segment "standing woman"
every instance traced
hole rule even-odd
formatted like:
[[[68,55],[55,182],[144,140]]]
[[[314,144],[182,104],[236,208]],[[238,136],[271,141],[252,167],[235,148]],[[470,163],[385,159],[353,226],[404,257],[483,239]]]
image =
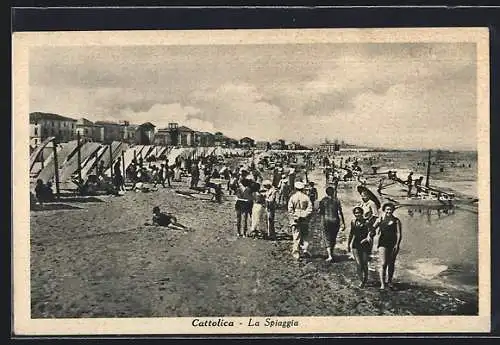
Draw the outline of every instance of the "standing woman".
[[[382,206],[383,215],[374,223],[374,229],[378,228],[377,233],[379,235],[378,246],[380,269],[379,273],[381,285],[379,289],[383,289],[387,286],[392,289],[394,284],[392,283],[395,267],[396,258],[399,251],[400,245],[402,238],[402,228],[401,221],[396,217],[393,214],[395,207],[393,203],[387,203]]]
[[[359,287],[365,287],[368,279],[368,261],[371,249],[371,240],[374,234],[370,233],[368,223],[363,216],[363,209],[357,205],[353,210],[354,218],[351,222],[351,228],[348,241],[348,251],[353,253],[357,266],[358,277],[360,278],[360,283]]]

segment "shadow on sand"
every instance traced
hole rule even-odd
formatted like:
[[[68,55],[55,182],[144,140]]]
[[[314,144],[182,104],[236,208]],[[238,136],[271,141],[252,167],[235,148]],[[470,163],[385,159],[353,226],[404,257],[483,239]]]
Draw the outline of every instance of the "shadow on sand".
[[[57,202],[53,202],[51,203],[47,203],[40,205],[33,205],[30,207],[30,211],[39,212],[45,211],[62,210],[76,210],[83,209],[80,207],[71,205]]]

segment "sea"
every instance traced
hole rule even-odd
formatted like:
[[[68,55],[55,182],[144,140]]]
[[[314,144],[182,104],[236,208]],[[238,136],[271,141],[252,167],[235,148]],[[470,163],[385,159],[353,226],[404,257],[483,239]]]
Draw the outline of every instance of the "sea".
[[[394,213],[401,220],[403,228],[403,239],[398,259],[399,275],[403,278],[438,286],[446,286],[474,293],[478,291],[478,213],[473,210],[458,206],[452,210],[406,207],[398,208]],[[477,152],[439,151],[431,151],[430,163],[430,186],[451,189],[459,195],[465,195],[477,198],[478,166]],[[380,171],[397,170],[399,178],[406,179],[409,171],[413,171],[416,178],[420,175],[426,176],[429,151],[392,151],[390,152],[374,152],[351,155],[357,157],[364,171],[371,172],[374,165]],[[344,205],[346,220],[352,218],[352,207],[361,199],[354,186],[351,188],[340,188],[338,194]],[[324,186],[324,177],[318,175],[318,169],[312,177]],[[376,186],[369,187],[376,195]],[[338,164],[341,157],[336,155],[335,160]],[[343,154],[343,161],[350,156]],[[324,196],[324,191],[318,191]]]

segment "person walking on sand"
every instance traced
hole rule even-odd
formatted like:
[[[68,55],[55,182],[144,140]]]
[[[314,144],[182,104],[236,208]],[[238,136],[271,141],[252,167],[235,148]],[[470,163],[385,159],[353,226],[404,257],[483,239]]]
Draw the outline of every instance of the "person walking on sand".
[[[351,222],[351,227],[348,239],[348,252],[352,252],[356,262],[358,276],[360,280],[360,286],[361,288],[365,287],[368,279],[368,261],[371,249],[371,245],[370,244],[374,234],[370,233],[367,221],[363,218],[363,209],[357,205],[353,210],[354,218]]]
[[[336,196],[336,190],[331,186],[326,187],[326,196],[320,201],[318,213],[320,214],[322,223],[327,254],[326,262],[333,262],[334,260],[333,254],[338,233],[342,225],[342,232],[345,228],[345,222],[340,200]]]
[[[118,157],[118,158],[113,168],[114,174],[114,183],[116,190],[117,194],[121,191],[125,191],[124,183],[124,179],[122,175],[121,168],[121,157]]]
[[[294,185],[296,191],[290,198],[288,202],[288,211],[290,218],[290,224],[292,231],[292,255],[296,260],[300,259],[300,253],[299,251],[302,244],[303,254],[306,258],[312,256],[308,250],[309,244],[309,219],[313,209],[312,204],[308,196],[303,191],[305,187],[303,182],[297,181]]]
[[[407,196],[410,197],[411,197],[411,194],[413,185],[413,181],[412,176],[413,178],[413,172],[410,172],[408,176],[407,177],[406,183],[408,187],[408,192]]]
[[[252,197],[253,202],[251,218],[251,229],[250,233],[252,237],[257,237],[259,233],[265,238],[265,232],[263,231],[266,226],[265,217],[266,219],[265,199],[264,190],[261,190],[259,183],[254,182],[252,185],[253,199]]]
[[[277,202],[277,190],[272,184],[271,180],[263,180],[263,186],[266,190],[265,195],[265,202],[267,221],[267,238],[273,241],[276,237],[275,232],[275,217]]]
[[[398,252],[399,254],[400,245],[402,238],[402,227],[401,222],[398,218],[394,216],[395,206],[393,203],[385,203],[382,208],[383,214],[374,224],[373,228],[377,230],[378,240],[379,266],[380,289],[384,289],[387,286],[392,289],[393,287],[393,277],[395,269],[395,263]]]
[[[252,191],[251,186],[252,182],[251,180],[243,178],[233,186],[236,197],[236,201],[235,205],[237,228],[237,237],[242,237],[240,236],[247,237],[248,219],[252,212],[253,205],[252,196]],[[241,224],[243,217],[243,235],[241,229]]]
[[[318,198],[318,192],[313,181],[310,181],[309,184],[309,188],[308,195],[312,203],[313,208],[314,210],[315,203]]]

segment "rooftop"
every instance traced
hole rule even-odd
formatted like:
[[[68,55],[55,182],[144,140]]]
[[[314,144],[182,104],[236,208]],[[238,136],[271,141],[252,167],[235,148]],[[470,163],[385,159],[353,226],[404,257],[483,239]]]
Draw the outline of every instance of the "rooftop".
[[[146,122],[142,124],[137,127],[154,127],[152,128],[157,127],[150,122]]]
[[[52,113],[37,112],[34,112],[30,113],[30,123],[36,122],[40,120],[47,120],[66,121],[72,121],[76,122],[77,120],[75,119],[56,114]]]
[[[122,125],[116,122],[108,121],[96,121],[95,124],[98,125],[107,125],[122,126]]]
[[[178,129],[180,131],[187,131],[192,132],[193,130],[185,126],[179,126]]]

